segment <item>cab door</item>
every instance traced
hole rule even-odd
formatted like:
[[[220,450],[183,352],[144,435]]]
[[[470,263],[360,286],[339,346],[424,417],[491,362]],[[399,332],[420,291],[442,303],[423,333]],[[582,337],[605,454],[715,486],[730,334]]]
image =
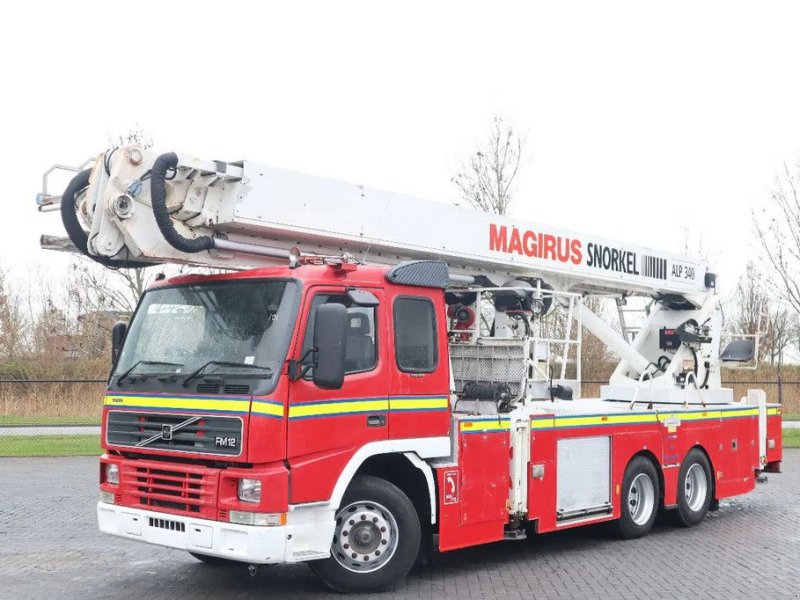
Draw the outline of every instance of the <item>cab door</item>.
[[[450,391],[449,358],[446,316],[441,290],[419,287],[397,292],[391,296],[391,307],[385,307],[391,315],[392,336],[389,336],[391,369],[389,432],[392,439],[409,438],[419,438],[449,435],[450,419]]]
[[[313,346],[314,313],[317,307],[325,303],[343,303],[347,309],[347,349],[343,384],[340,389],[332,390],[318,388],[312,380],[313,371],[309,369],[304,376],[290,383],[288,418],[288,458],[292,471],[290,498],[291,503],[327,500],[338,475],[355,451],[366,443],[388,439],[388,378],[387,324],[382,290],[378,288],[358,287],[358,291],[369,292],[369,296],[377,300],[377,306],[358,305],[351,299],[359,294],[348,294],[353,288],[330,286],[315,286],[308,291],[302,310],[301,334],[291,356],[300,362]]]

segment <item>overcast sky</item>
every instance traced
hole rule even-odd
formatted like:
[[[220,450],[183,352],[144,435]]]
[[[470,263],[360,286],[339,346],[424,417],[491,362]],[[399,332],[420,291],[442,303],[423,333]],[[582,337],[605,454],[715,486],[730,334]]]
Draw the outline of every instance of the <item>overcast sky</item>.
[[[528,135],[529,161],[523,169],[513,214],[523,219],[677,251],[686,227],[702,236],[724,281],[731,286],[753,249],[750,207],[767,201],[777,171],[800,156],[799,4],[795,2],[550,2],[546,3],[352,2],[64,2],[50,5],[28,0],[6,12],[0,43],[0,151],[5,172],[5,212],[0,240],[0,266],[19,280],[36,267],[57,276],[66,264],[37,248],[40,232],[63,233],[56,217],[37,215],[34,202],[42,171],[54,162],[77,163],[108,146],[108,139],[138,125],[153,136],[158,148],[225,160],[247,159],[447,202],[458,199],[450,179],[460,160],[488,129],[494,113],[508,116]]]

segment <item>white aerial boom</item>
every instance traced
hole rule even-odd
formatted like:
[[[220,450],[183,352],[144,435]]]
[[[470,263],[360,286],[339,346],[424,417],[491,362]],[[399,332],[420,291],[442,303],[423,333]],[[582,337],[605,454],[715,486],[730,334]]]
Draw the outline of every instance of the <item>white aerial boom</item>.
[[[171,153],[159,155],[129,145],[98,155],[93,167],[76,176],[59,201],[62,218],[73,243],[82,251],[105,265],[123,267],[174,262],[221,268],[247,268],[286,263],[300,251],[326,256],[346,256],[387,264],[416,259],[439,259],[447,262],[454,286],[481,276],[493,286],[515,281],[541,279],[558,291],[606,294],[621,298],[636,294],[657,299],[640,334],[630,343],[585,307],[580,308],[581,323],[623,358],[606,391],[624,400],[635,400],[642,388],[664,388],[662,396],[669,400],[674,386],[674,375],[691,351],[677,350],[670,365],[654,365],[659,355],[659,331],[695,321],[680,331],[705,352],[693,360],[703,366],[694,387],[719,388],[718,352],[720,325],[714,278],[703,261],[499,216],[244,161],[227,163]],[[54,208],[60,199],[48,195],[39,204]]]
[[[453,269],[499,277],[546,275],[551,284],[568,289],[595,288],[624,293],[694,295],[713,291],[713,280],[701,261],[564,230],[559,230],[449,205],[271,167],[247,161],[229,163],[199,160],[186,155],[163,155],[160,162],[155,155],[130,145],[99,155],[90,173],[88,190],[67,190],[78,197],[80,218],[88,225],[88,253],[103,260],[156,263],[175,262],[226,268],[246,268],[284,261],[292,247],[329,256],[348,252],[358,259],[367,256],[370,262],[391,264],[415,258],[441,258]],[[159,214],[170,218],[158,225]]]

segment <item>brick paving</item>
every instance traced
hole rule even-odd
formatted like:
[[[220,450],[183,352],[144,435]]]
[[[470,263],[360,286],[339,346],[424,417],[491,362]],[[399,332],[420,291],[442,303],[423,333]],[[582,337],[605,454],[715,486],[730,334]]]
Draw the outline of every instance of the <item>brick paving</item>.
[[[432,568],[413,573],[392,591],[367,597],[396,598],[595,598],[614,599],[643,598],[695,599],[716,598],[800,598],[800,450],[788,450],[785,457],[783,475],[770,475],[769,483],[747,496],[726,501],[697,528],[686,530],[662,522],[644,539],[623,542],[612,538],[605,527],[593,527],[437,555]],[[214,568],[203,565],[185,553],[99,535],[95,522],[97,460],[93,458],[25,459],[0,459],[0,598],[163,599],[227,598],[238,599],[341,597],[327,592],[304,565],[278,566],[262,569],[252,578],[245,568]]]

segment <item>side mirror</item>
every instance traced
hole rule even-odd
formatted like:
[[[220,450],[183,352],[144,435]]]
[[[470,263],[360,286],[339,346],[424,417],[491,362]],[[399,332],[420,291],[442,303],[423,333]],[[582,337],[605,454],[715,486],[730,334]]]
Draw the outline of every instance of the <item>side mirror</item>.
[[[115,322],[112,328],[112,336],[111,353],[112,363],[116,361],[123,344],[128,328],[127,323],[119,321],[121,322]]]
[[[319,387],[325,389],[338,389],[342,388],[345,372],[345,363],[347,332],[347,310],[344,305],[335,303],[318,305],[315,315],[313,337],[313,344],[316,354],[313,371],[313,381]]]

